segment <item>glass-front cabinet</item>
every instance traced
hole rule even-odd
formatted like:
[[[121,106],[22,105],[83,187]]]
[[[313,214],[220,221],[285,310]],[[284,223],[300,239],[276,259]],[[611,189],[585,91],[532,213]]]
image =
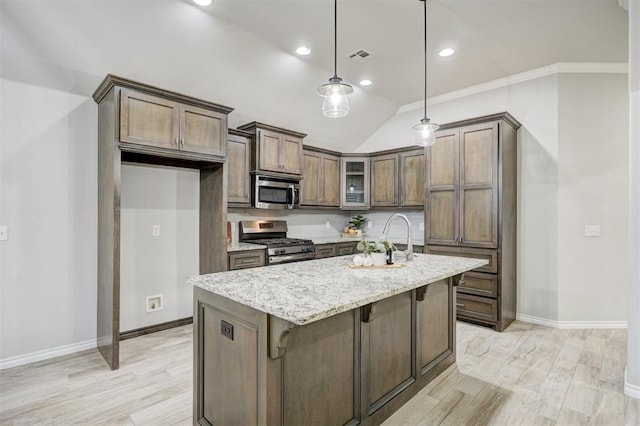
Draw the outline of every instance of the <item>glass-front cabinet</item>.
[[[341,180],[342,184],[341,193],[341,208],[346,209],[368,209],[370,205],[369,197],[370,191],[369,187],[370,183],[370,169],[368,157],[342,157],[341,162]]]

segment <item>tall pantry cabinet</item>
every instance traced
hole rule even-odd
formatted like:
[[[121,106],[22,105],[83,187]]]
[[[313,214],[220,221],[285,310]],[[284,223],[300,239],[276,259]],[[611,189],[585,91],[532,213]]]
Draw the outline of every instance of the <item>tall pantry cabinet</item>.
[[[426,150],[427,160],[426,198],[425,207],[425,241],[428,253],[455,256],[483,258],[489,261],[488,265],[466,273],[457,291],[457,319],[482,324],[502,332],[516,317],[516,241],[517,229],[516,216],[517,194],[517,129],[521,126],[508,112],[444,125],[436,134],[436,144]]]

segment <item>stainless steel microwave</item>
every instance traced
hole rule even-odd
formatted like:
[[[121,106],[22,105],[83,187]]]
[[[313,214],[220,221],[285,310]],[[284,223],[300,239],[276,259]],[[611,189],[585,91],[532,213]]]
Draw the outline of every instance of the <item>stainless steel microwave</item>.
[[[252,206],[256,208],[265,209],[289,209],[298,208],[300,203],[299,194],[299,180],[259,175],[252,175]]]

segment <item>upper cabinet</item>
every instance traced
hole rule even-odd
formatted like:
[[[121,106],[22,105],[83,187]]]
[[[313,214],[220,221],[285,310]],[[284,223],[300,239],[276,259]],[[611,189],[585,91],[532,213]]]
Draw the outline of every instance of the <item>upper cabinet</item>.
[[[303,140],[306,135],[301,133],[256,122],[252,122],[238,127],[238,129],[247,131],[253,134],[255,141],[255,146],[252,153],[252,167],[254,171],[274,173],[275,174],[302,175],[303,169]]]
[[[371,207],[377,207],[398,206],[398,180],[399,176],[398,157],[398,153],[393,154],[374,155],[370,158],[371,170]]]
[[[370,191],[369,187],[370,183],[370,178],[369,157],[355,157],[343,156],[341,159],[341,176],[340,207],[346,209],[368,209],[370,205],[369,199]]]
[[[119,91],[119,140],[125,150],[173,157],[176,151],[182,152],[177,157],[225,157],[226,153],[227,115],[232,109],[218,105],[207,103],[180,95],[156,90],[147,92],[145,86],[133,88],[116,86],[112,90]]]
[[[371,207],[416,207],[420,208],[424,207],[425,193],[424,188],[426,171],[423,149],[412,149],[399,152],[371,155]]]
[[[250,170],[251,148],[252,135],[250,133],[230,128],[227,140],[227,160],[226,164],[228,180],[228,202],[231,206],[238,207],[246,207],[250,206],[250,186],[251,182],[250,177]]]
[[[304,164],[304,178],[301,183],[302,188],[301,199],[301,205],[314,206],[339,207],[340,203],[340,159],[339,154],[311,147],[306,147],[303,152]]]

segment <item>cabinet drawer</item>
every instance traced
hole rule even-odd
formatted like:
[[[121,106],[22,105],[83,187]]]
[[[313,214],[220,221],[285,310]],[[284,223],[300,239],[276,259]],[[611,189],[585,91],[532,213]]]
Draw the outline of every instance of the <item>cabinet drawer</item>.
[[[249,268],[263,266],[265,265],[265,250],[252,250],[250,251],[233,252],[228,254],[228,270],[233,270]]]
[[[427,246],[425,251],[429,254],[462,257],[483,259],[488,261],[489,264],[475,269],[472,271],[482,272],[497,273],[498,269],[498,251],[489,249],[479,249],[455,247],[439,246]]]
[[[497,301],[498,300],[458,293],[457,295],[456,302],[457,315],[460,317],[465,317],[486,322],[497,323]]]
[[[459,283],[458,292],[480,296],[495,298],[498,298],[498,276],[493,274],[474,272],[468,272],[464,274],[464,279]]]
[[[357,243],[353,243],[349,242],[350,243],[338,243],[336,246],[336,256],[341,256],[345,255],[354,254],[356,250],[356,247]]]
[[[333,244],[326,244],[324,245],[316,245],[316,257],[317,259],[322,258],[332,257],[336,256],[336,246]]]

